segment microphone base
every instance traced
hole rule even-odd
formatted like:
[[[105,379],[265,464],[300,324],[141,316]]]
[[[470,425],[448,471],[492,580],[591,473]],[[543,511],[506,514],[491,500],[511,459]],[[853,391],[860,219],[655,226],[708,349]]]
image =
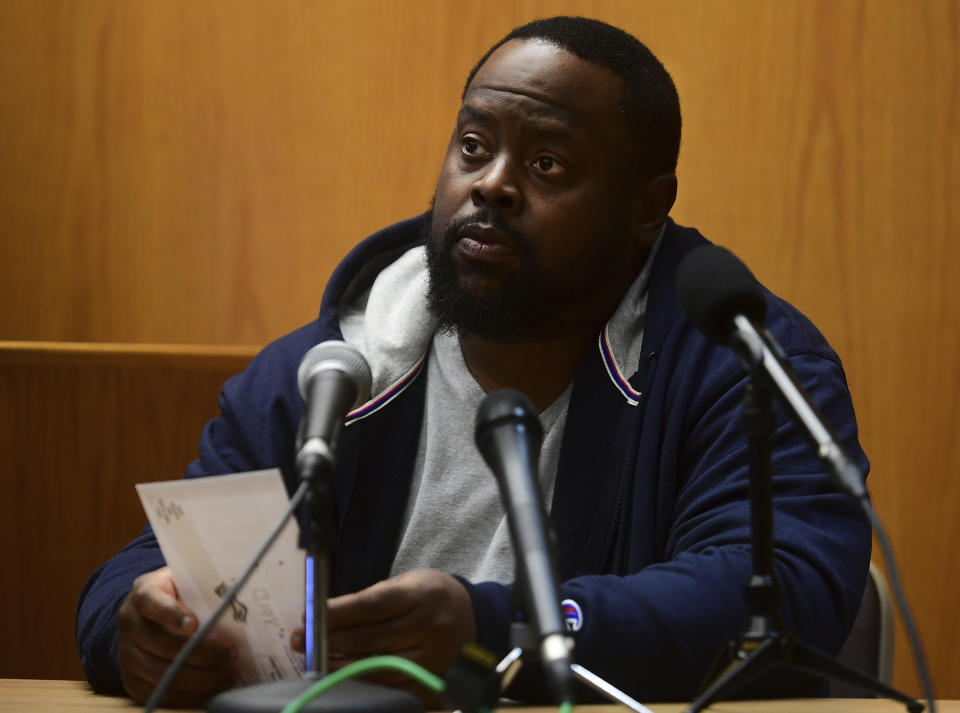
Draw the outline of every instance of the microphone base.
[[[607,681],[578,663],[565,663],[575,678],[603,696],[612,703],[624,705],[635,713],[653,713],[650,709],[634,699]],[[509,686],[523,665],[524,648],[517,644],[499,663],[496,668],[496,673],[501,676],[501,692]],[[512,635],[515,641],[525,641],[529,632],[529,624],[514,621]],[[526,628],[528,633],[523,633]]]
[[[303,713],[424,713],[425,708],[422,702],[411,693],[354,680],[346,680],[336,685],[311,701],[302,709]],[[293,700],[318,680],[310,678],[301,678],[263,683],[227,691],[219,694],[209,701],[206,713],[279,713]]]

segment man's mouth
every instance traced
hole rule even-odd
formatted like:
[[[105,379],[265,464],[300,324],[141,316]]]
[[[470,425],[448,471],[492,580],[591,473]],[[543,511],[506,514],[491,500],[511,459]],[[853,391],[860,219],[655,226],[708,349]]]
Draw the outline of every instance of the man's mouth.
[[[470,223],[458,231],[455,245],[456,249],[466,257],[477,260],[496,261],[516,256],[518,252],[512,240],[499,230],[491,226],[477,223]]]

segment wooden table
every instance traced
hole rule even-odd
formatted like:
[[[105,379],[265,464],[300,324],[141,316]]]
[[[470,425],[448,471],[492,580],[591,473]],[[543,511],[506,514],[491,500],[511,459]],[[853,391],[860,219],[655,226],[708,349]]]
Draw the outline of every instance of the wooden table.
[[[92,693],[86,683],[78,681],[13,679],[0,679],[0,713],[69,713],[76,710],[91,713],[111,712],[120,710],[133,711],[143,708],[132,703],[129,699],[97,695]],[[795,699],[772,701],[725,702],[716,704],[709,709],[714,713],[904,713],[905,707],[892,701],[876,699]],[[575,713],[618,713],[628,710],[622,706],[604,705],[585,705],[575,707]],[[650,704],[653,713],[682,713],[686,704]],[[938,713],[960,713],[960,701],[938,701]],[[556,713],[556,707],[531,707],[506,709],[516,713]],[[202,709],[157,709],[157,713],[203,713]]]

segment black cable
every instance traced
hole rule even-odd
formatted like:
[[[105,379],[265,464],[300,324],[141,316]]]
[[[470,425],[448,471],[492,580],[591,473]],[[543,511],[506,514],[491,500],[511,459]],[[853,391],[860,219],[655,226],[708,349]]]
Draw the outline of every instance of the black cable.
[[[878,516],[867,498],[859,498],[858,500],[870,521],[880,546],[894,593],[894,597],[902,618],[914,657],[915,664],[927,703],[929,713],[936,713],[934,691],[919,635],[903,589],[901,579],[896,565],[892,548],[884,528]]]
[[[233,600],[255,570],[264,556],[271,547],[304,497],[309,487],[309,482],[304,480],[291,499],[287,508],[274,528],[257,551],[244,571],[223,597],[221,602],[209,618],[188,640],[180,650],[163,675],[145,705],[143,713],[152,713],[187,659],[210,630]]]

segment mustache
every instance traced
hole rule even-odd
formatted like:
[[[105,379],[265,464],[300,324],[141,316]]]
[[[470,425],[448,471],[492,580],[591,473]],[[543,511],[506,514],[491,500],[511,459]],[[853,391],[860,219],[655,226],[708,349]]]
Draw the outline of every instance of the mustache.
[[[452,219],[443,229],[441,237],[441,244],[444,250],[448,248],[457,240],[457,234],[466,226],[473,223],[489,225],[505,235],[519,252],[529,255],[533,249],[532,241],[525,233],[507,224],[500,215],[481,208],[464,217]]]

